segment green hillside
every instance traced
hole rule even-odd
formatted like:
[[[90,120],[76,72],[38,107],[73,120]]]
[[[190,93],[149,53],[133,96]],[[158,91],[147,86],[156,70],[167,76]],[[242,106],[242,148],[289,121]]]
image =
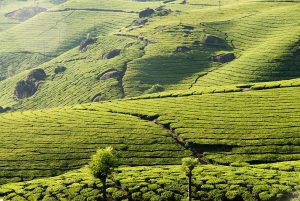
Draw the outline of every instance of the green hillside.
[[[5,78],[9,71],[13,76],[0,82],[0,86],[3,90],[0,99],[0,105],[13,107],[17,109],[37,109],[91,102],[97,94],[102,94],[102,100],[108,100],[125,97],[129,97],[167,90],[184,90],[196,87],[219,86],[256,82],[280,80],[285,80],[299,77],[299,69],[300,65],[298,56],[299,26],[297,19],[299,18],[299,4],[295,2],[262,2],[242,1],[236,2],[224,1],[219,9],[217,2],[210,2],[195,1],[185,5],[178,1],[168,3],[156,2],[138,2],[126,1],[120,5],[120,0],[113,0],[110,4],[89,0],[80,10],[76,10],[81,1],[70,1],[51,9],[59,12],[49,12],[41,14],[30,20],[3,33],[0,38],[4,43],[0,50],[11,52],[27,51],[16,54],[3,53],[1,69]],[[45,69],[48,76],[44,83],[32,97],[19,101],[15,100],[13,94],[17,82],[26,77],[29,72],[24,69],[39,68]],[[172,12],[166,15],[151,17],[146,24],[128,26],[138,17],[138,12],[146,7],[157,7],[163,5],[165,10]],[[98,37],[97,42],[87,48],[87,52],[80,52],[78,46],[81,40],[85,38],[87,33]],[[212,56],[227,52],[231,52],[235,54],[236,59],[228,63],[212,62]],[[118,71],[120,75],[112,79],[98,81],[94,79],[110,68]],[[108,60],[102,59],[102,55],[113,49],[119,49],[123,51],[118,57]],[[63,75],[57,76],[52,80],[53,71],[59,65],[63,65],[68,69]],[[207,35],[212,35],[218,37],[220,41],[214,44],[205,43]],[[29,29],[28,35],[35,41],[27,40],[25,36],[17,33],[22,32]],[[6,38],[16,36],[13,44]],[[51,41],[47,46],[43,46],[43,41]],[[47,25],[40,28],[46,20]],[[64,91],[70,85],[75,86]],[[132,42],[140,45],[131,46]],[[60,18],[65,21],[57,23]],[[95,9],[91,11],[87,7]],[[37,34],[39,37],[31,37]]]
[[[230,164],[236,162],[260,163],[269,162],[300,160],[299,147],[300,143],[298,139],[299,131],[299,87],[285,87],[272,89],[258,90],[263,88],[254,85],[250,91],[246,91],[233,87],[226,94],[226,88],[207,89],[207,94],[200,90],[189,94],[180,94],[178,90],[178,97],[168,97],[169,95],[162,97],[147,97],[135,100],[120,100],[109,102],[87,104],[55,109],[17,112],[0,115],[1,140],[1,158],[3,170],[1,174],[3,181],[26,179],[42,176],[49,176],[84,165],[96,148],[111,145],[120,151],[121,164],[135,165],[178,164],[182,157],[193,154],[205,161],[221,164]],[[26,165],[20,165],[26,161]]]
[[[150,3],[126,1],[114,0],[107,4],[106,1],[85,1],[86,8],[78,7],[78,1],[70,1],[53,8],[32,18],[21,24],[0,33],[0,58],[2,61],[0,74],[1,80],[27,69],[36,68],[39,64],[52,59],[66,51],[79,45],[81,40],[85,38],[88,33],[94,36],[101,36],[106,35],[130,24],[138,16],[137,11],[147,7],[157,5],[157,3]],[[100,9],[95,7],[96,3]]]
[[[17,11],[21,9],[27,8],[40,7],[47,9],[51,8],[64,1],[65,0],[40,0],[37,4],[33,1],[29,0],[25,1],[15,0],[1,0],[0,3],[0,26],[1,24],[0,32],[2,32],[19,24],[22,22],[17,19],[5,16],[9,13]]]
[[[235,200],[239,199],[246,200],[286,200],[297,201],[299,194],[299,188],[294,186],[299,185],[300,177],[299,173],[289,171],[296,167],[300,168],[299,163],[291,162],[280,163],[270,164],[266,166],[249,166],[243,167],[225,166],[207,165],[200,167],[195,170],[196,176],[194,179],[195,187],[194,196],[195,200]],[[118,169],[118,173],[114,174],[109,181],[109,186],[108,190],[110,197],[116,200],[122,200],[131,199],[135,201],[139,200],[180,201],[186,196],[185,190],[186,180],[180,166],[163,166],[149,167],[141,166],[139,167],[123,167]],[[99,190],[102,187],[100,182],[92,178],[88,169],[84,168],[79,170],[70,172],[57,177],[35,180],[28,182],[14,183],[2,186],[0,190],[0,196],[3,195],[5,200],[80,200],[94,200],[101,199],[101,194]]]
[[[1,92],[0,101],[2,106],[13,106],[14,108],[23,109],[44,108],[65,105],[70,105],[78,103],[91,102],[97,94],[101,94],[102,100],[121,98],[125,95],[123,91],[123,86],[120,85],[120,77],[124,76],[125,72],[124,67],[130,61],[143,55],[143,50],[144,44],[138,40],[125,37],[108,36],[99,38],[99,42],[89,46],[87,52],[81,52],[78,47],[77,47],[41,66],[45,71],[48,77],[39,88],[35,95],[27,99],[16,101],[13,95],[16,83],[20,80],[25,79],[30,72],[31,71],[25,71],[11,78],[5,80],[0,84],[4,90]],[[102,55],[116,48],[122,50],[120,55],[111,59],[102,59]],[[99,80],[99,76],[107,71],[112,69],[118,71],[118,75],[112,78],[103,80]],[[66,67],[66,71],[59,74],[54,74],[55,68],[59,65]],[[110,42],[114,40],[114,44]],[[130,47],[126,47],[129,43]],[[52,98],[48,99],[50,95]]]
[[[100,181],[92,176],[87,163],[97,149],[112,146],[120,165],[109,178],[107,193],[110,201],[187,201],[187,179],[180,165],[184,157],[196,157],[199,163],[193,172],[191,193],[194,201],[298,201],[300,196],[300,8],[300,0],[106,0],[0,0],[0,201],[66,201],[70,200],[103,201]]]

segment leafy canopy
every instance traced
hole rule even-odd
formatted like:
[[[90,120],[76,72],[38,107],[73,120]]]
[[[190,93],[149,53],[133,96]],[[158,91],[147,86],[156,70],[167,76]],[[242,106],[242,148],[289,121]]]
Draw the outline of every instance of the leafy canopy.
[[[117,160],[113,153],[113,149],[112,147],[108,147],[106,148],[97,150],[96,154],[91,157],[91,159],[90,164],[89,164],[93,174],[96,178],[102,179],[106,179],[107,176],[112,173],[115,167],[117,167]]]
[[[190,174],[193,169],[198,165],[198,159],[189,157],[185,158],[183,158],[182,161],[182,166],[184,170],[187,174]]]

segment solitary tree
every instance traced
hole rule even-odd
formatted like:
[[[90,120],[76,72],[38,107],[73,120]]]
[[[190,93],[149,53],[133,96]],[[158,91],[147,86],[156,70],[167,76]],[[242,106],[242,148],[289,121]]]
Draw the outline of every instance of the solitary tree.
[[[188,200],[191,201],[192,199],[192,173],[193,169],[197,166],[198,162],[198,159],[194,158],[190,158],[190,157],[188,158],[183,158],[182,161],[182,166],[185,172],[187,177],[188,177]]]
[[[95,177],[101,180],[102,184],[103,198],[105,201],[107,200],[106,189],[107,188],[106,183],[108,175],[110,175],[117,166],[117,160],[113,153],[113,151],[112,147],[107,147],[109,148],[101,149],[97,150],[96,154],[92,156],[90,163],[90,169],[91,169],[94,176]]]

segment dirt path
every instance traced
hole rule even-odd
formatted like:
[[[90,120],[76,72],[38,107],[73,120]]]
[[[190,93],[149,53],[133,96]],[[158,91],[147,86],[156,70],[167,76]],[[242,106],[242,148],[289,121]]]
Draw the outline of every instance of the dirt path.
[[[171,125],[161,124],[158,120],[159,116],[158,115],[156,116],[150,117],[146,115],[137,114],[123,113],[125,112],[110,111],[111,113],[115,113],[119,114],[128,115],[132,116],[137,117],[142,120],[150,122],[158,126],[162,129],[166,131],[171,138],[180,146],[187,150],[189,150],[193,153],[194,157],[198,158],[199,162],[202,164],[209,164],[209,160],[208,162],[204,157],[203,152],[200,152],[189,143],[184,142],[184,140],[180,138],[170,126]]]

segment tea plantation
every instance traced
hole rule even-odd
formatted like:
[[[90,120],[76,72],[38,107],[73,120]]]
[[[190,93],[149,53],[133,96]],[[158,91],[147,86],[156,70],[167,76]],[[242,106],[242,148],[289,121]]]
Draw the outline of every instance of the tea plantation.
[[[185,201],[188,196],[188,179],[181,165],[183,158],[194,157],[200,162],[193,171],[191,192],[192,200],[211,201],[300,201],[300,0],[81,0],[0,0],[0,201],[100,201],[104,201],[101,181],[94,177],[88,165],[92,155],[100,148],[112,147],[119,165],[108,179],[108,201]]]
[[[195,172],[196,176],[193,181],[194,182],[193,193],[195,200],[291,200],[296,201],[299,195],[300,173],[291,171],[295,167],[300,167],[299,163],[291,162],[286,163],[281,163],[269,164],[268,167],[254,166],[234,167],[236,166],[226,166],[206,165],[196,168]],[[186,195],[185,191],[187,184],[185,176],[182,171],[180,166],[157,166],[153,167],[143,166],[137,167],[124,167],[118,168],[117,172],[110,178],[108,191],[111,198],[115,200],[145,200],[168,201],[172,200],[177,201],[183,200]],[[4,199],[11,200],[93,200],[101,199],[101,195],[100,191],[101,183],[93,178],[90,173],[88,168],[85,168],[67,173],[57,177],[3,185],[0,191],[0,195],[4,196]]]

